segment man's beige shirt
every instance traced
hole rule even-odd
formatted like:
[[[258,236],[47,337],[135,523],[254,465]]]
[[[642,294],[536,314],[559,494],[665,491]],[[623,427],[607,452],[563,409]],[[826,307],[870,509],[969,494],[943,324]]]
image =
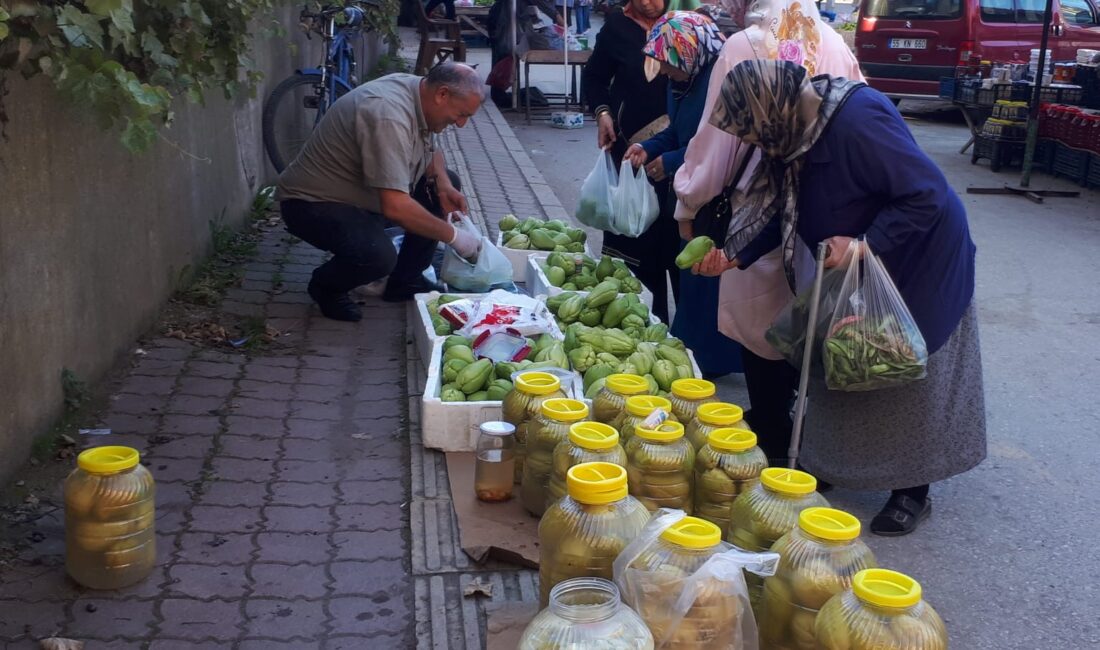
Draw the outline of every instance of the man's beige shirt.
[[[407,74],[392,74],[359,86],[335,102],[312,133],[303,149],[278,178],[276,199],[299,199],[315,202],[333,202],[349,204],[374,212],[381,213],[380,190],[387,189],[410,193],[415,184],[424,174],[434,152],[434,138],[426,123],[419,93],[421,77]]]

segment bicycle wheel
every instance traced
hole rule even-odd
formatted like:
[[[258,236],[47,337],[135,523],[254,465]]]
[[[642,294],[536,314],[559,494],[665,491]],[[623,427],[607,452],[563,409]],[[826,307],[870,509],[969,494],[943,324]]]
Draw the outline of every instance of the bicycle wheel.
[[[262,118],[262,133],[265,150],[275,170],[281,173],[298,154],[323,114],[324,94],[321,75],[298,73],[282,81],[271,93],[265,105]],[[346,91],[337,85],[337,98]]]

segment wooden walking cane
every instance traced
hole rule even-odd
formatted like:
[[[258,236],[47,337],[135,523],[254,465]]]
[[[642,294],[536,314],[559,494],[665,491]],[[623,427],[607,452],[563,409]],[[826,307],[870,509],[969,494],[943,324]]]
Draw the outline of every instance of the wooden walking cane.
[[[792,430],[788,452],[788,465],[790,469],[795,469],[797,465],[806,405],[808,383],[811,363],[816,335],[817,321],[824,268],[824,263],[829,251],[829,246],[823,241],[818,247],[816,259],[816,274],[813,283],[805,344],[802,361],[799,385]]]

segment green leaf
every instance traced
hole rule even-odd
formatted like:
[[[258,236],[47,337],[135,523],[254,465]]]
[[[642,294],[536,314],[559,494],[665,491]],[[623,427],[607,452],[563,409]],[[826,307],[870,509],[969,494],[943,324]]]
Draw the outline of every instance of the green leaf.
[[[127,118],[125,127],[122,134],[121,139],[124,146],[129,150],[136,153],[147,150],[152,145],[156,138],[156,128],[147,120],[132,120]]]
[[[11,15],[3,8],[5,7],[0,6],[0,22],[6,21],[10,19]]]
[[[102,50],[103,28],[96,16],[81,11],[72,5],[66,5],[59,12],[59,26],[68,42],[75,47],[85,47],[94,46]]]
[[[38,12],[37,2],[30,0],[11,0],[8,4],[12,16],[18,18],[35,16]]]
[[[10,33],[9,25],[5,22],[0,22],[0,40],[5,39]]]
[[[123,4],[123,0],[86,0],[85,5],[88,11],[99,16],[108,16],[114,11],[121,9]]]

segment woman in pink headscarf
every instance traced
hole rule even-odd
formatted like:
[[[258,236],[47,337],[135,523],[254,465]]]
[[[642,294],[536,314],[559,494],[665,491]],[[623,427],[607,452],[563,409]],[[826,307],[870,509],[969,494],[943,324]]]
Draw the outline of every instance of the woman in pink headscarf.
[[[810,76],[821,74],[863,80],[856,58],[836,30],[823,23],[813,2],[797,0],[760,0],[746,12],[739,0],[727,0],[734,19],[753,24],[727,39],[711,74],[705,110],[696,134],[689,145],[673,185],[678,201],[674,216],[683,239],[690,239],[696,214],[703,210],[715,210],[712,200],[723,195],[736,203],[760,157],[743,144],[737,137],[710,125],[711,114],[726,76],[740,62],[752,59],[776,59],[794,62],[806,68]],[[775,249],[747,269],[726,271],[721,277],[717,329],[742,344],[742,359],[751,406],[746,418],[759,436],[761,448],[776,462],[786,461],[791,429],[790,403],[798,382],[797,372],[764,339],[764,334],[778,313],[793,297],[784,272],[781,250]],[[804,271],[796,276],[801,280],[812,280],[812,261],[804,250],[796,265]]]

